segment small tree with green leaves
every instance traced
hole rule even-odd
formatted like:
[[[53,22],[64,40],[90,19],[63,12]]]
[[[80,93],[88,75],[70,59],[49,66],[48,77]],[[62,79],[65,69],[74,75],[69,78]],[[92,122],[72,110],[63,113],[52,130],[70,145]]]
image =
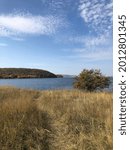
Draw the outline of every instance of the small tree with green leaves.
[[[107,77],[101,74],[103,73],[99,72],[101,71],[96,69],[95,70],[93,69],[89,70],[85,69],[79,74],[80,75],[76,77],[76,81],[74,83],[74,87],[80,89],[81,89],[92,92],[93,91],[100,90],[105,88],[108,87],[110,82],[109,77]]]

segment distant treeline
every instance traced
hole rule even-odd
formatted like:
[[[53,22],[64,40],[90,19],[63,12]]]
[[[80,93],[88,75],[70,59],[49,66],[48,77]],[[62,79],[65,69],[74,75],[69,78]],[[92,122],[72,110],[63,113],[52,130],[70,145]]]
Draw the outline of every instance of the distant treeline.
[[[19,68],[0,68],[0,78],[4,78],[5,80],[5,78],[9,79],[10,77],[10,79],[17,78],[55,78],[60,77],[48,71],[39,69],[35,69]]]

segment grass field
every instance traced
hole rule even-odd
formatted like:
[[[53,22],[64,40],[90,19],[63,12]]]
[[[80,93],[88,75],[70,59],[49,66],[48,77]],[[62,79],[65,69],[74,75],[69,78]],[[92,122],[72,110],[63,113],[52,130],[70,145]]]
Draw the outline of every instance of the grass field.
[[[42,91],[27,90],[8,87],[1,87],[0,90],[0,150],[112,150],[112,93],[89,93],[81,91],[75,90],[64,90]]]

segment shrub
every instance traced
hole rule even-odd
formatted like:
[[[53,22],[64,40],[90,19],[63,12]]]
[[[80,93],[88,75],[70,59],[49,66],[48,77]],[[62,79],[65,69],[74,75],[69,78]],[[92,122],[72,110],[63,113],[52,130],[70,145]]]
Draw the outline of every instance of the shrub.
[[[106,87],[108,87],[110,82],[109,77],[107,77],[101,74],[103,73],[99,72],[101,71],[96,69],[94,70],[95,69],[88,70],[84,69],[76,78],[76,81],[74,83],[74,87],[80,89],[87,90],[85,91],[90,91],[90,92],[92,91],[104,89]]]

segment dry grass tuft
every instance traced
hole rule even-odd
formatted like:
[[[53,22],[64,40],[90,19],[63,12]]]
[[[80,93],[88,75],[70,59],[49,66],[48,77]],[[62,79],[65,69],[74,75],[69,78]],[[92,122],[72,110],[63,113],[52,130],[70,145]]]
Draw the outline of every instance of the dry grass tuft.
[[[39,91],[16,89],[17,88],[1,87],[0,91],[0,146],[1,150],[112,150],[112,93],[88,93],[76,90],[66,90],[44,91]]]

